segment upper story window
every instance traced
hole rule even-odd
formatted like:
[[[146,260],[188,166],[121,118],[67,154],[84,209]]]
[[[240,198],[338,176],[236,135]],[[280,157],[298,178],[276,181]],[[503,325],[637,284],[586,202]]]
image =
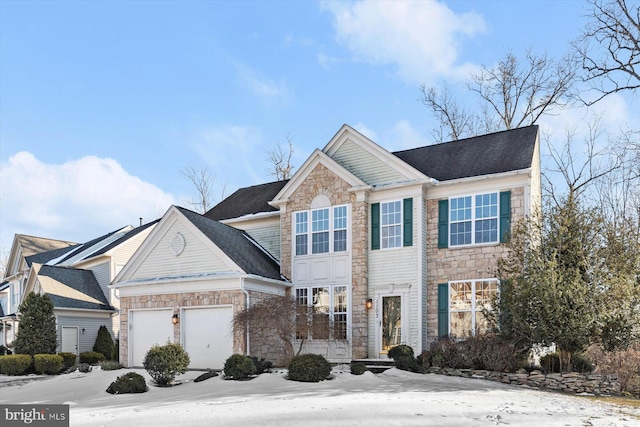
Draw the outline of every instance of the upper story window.
[[[511,191],[487,193],[453,198],[446,200],[440,200],[439,204],[438,241],[438,247],[443,248],[450,246],[457,246],[504,242],[509,232],[511,218],[510,205]]]
[[[387,202],[375,203],[371,204],[371,249],[385,249],[412,246],[413,234],[413,198],[406,198],[406,199]]]
[[[334,252],[342,252],[347,250],[347,235],[348,213],[347,205],[342,205],[331,207],[325,207],[308,211],[300,211],[294,213],[295,245],[295,255],[320,254]]]

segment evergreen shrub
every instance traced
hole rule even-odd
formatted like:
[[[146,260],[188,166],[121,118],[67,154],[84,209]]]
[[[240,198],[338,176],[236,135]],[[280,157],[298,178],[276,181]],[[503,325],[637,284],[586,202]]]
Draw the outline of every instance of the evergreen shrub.
[[[14,354],[8,355],[0,356],[0,374],[7,375],[22,375],[26,373],[28,369],[32,366],[33,360],[32,356],[25,354]]]
[[[41,374],[55,375],[59,374],[62,369],[63,363],[63,357],[53,354],[37,354],[33,356],[34,366],[36,373]]]
[[[105,360],[113,360],[114,345],[112,337],[105,325],[101,325],[98,331],[97,337],[92,351],[103,354]]]
[[[350,366],[350,370],[351,374],[356,375],[360,375],[365,374],[363,373],[367,371],[366,365],[364,363],[360,362],[352,362]]]
[[[155,382],[159,385],[168,385],[173,382],[177,374],[183,374],[187,371],[190,361],[189,357],[180,344],[174,343],[168,343],[162,346],[155,345],[149,349],[144,358],[143,365],[146,370]]]
[[[103,354],[98,352],[90,351],[92,352],[86,352],[80,353],[80,363],[86,363],[91,365],[95,365],[104,360],[105,360],[105,358]]]
[[[227,379],[240,380],[246,379],[255,374],[256,372],[256,366],[251,358],[240,354],[234,354],[225,361],[224,368],[224,374]]]
[[[63,360],[62,365],[62,371],[66,371],[75,365],[77,360],[77,357],[75,353],[67,352],[62,352],[57,354],[62,357]]]
[[[256,375],[259,375],[270,370],[273,366],[272,362],[263,358],[259,358],[254,356],[250,356],[250,357],[253,362],[256,369]]]
[[[288,379],[290,380],[306,382],[318,382],[327,379],[331,373],[331,365],[322,355],[312,354],[305,354],[293,357],[289,365]]]
[[[130,372],[118,377],[114,382],[112,382],[106,390],[109,394],[141,393],[149,391],[143,376],[134,372]]]

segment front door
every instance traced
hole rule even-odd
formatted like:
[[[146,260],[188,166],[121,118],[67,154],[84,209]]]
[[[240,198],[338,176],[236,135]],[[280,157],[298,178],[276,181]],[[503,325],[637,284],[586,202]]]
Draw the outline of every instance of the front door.
[[[61,351],[71,353],[78,355],[78,327],[66,327],[62,326],[61,343]]]
[[[380,354],[386,354],[390,348],[402,343],[402,297],[399,295],[391,295],[389,296],[381,296],[379,300],[379,307],[382,309],[378,312],[379,320],[379,328],[380,334],[379,341],[381,345]]]

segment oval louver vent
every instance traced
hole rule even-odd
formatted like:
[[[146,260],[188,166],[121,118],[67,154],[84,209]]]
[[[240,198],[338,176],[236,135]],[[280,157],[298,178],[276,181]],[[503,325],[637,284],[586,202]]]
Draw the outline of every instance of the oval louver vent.
[[[170,249],[172,253],[176,256],[180,255],[184,250],[186,243],[186,241],[184,237],[181,233],[177,232],[170,242]]]

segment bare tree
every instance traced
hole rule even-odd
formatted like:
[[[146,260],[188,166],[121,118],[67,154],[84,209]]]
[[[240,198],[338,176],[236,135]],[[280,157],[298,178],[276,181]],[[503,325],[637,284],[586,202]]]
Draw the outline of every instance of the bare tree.
[[[299,355],[303,348],[304,342],[309,339],[333,340],[333,335],[345,332],[341,330],[334,331],[334,324],[331,314],[305,305],[300,305],[296,299],[290,296],[273,295],[258,301],[246,308],[235,313],[232,321],[234,330],[242,330],[254,337],[259,337],[263,340],[275,339],[281,346],[273,346],[272,350],[277,353],[282,362],[288,362],[295,355]],[[298,346],[297,352],[293,349],[296,342]],[[341,328],[337,324],[336,329]]]
[[[212,194],[215,181],[215,177],[212,175],[207,167],[197,168],[189,166],[181,170],[181,174],[190,181],[195,191],[195,198],[188,202],[198,213],[205,214],[213,205],[214,199]],[[221,198],[224,198],[226,187],[227,186],[221,185]]]
[[[576,65],[575,61],[568,57],[558,62],[552,60],[546,54],[540,55],[535,54],[529,49],[522,60],[510,52],[493,67],[483,66],[479,73],[471,75],[471,81],[466,88],[480,99],[477,111],[471,111],[459,106],[446,85],[440,90],[422,85],[422,100],[439,123],[439,127],[433,133],[437,140],[442,141],[444,136],[453,140],[496,131],[515,128],[536,123],[542,115],[551,114],[554,108],[564,106],[570,102],[573,97],[573,87]]]
[[[589,0],[591,7],[588,21],[582,34],[573,44],[586,74],[583,79],[590,84],[591,88],[600,94],[595,100],[584,101],[586,105],[592,105],[610,94],[629,90],[634,91],[640,87],[640,4],[633,0]]]
[[[275,176],[277,180],[283,180],[290,179],[295,168],[291,163],[291,160],[294,152],[294,148],[289,134],[286,135],[287,148],[283,149],[279,140],[275,149],[267,152],[268,156],[268,160],[271,165],[269,169],[270,175]]]

